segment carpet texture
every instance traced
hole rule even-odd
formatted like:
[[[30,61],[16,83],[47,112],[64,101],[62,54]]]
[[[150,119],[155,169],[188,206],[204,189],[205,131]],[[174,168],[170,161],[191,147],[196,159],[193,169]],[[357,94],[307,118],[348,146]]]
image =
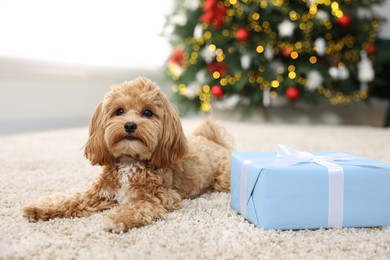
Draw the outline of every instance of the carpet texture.
[[[108,233],[102,230],[102,220],[107,211],[95,214],[88,218],[56,219],[46,222],[30,223],[22,217],[21,207],[24,203],[55,192],[72,193],[81,191],[99,174],[99,167],[92,167],[83,156],[82,149],[87,137],[87,128],[78,128],[42,132],[0,136],[0,259],[185,259],[390,259],[390,228],[331,229],[290,231],[266,231],[258,229],[231,210],[229,206],[229,194],[221,193],[206,194],[196,199],[184,201],[182,209],[168,214],[167,218],[145,227],[134,229],[122,234]],[[238,151],[273,151],[276,144],[281,143],[301,150],[351,152],[390,163],[390,129],[367,127],[329,126],[306,126],[236,122],[223,122],[236,138],[236,147]],[[201,119],[183,119],[183,127],[188,134]]]

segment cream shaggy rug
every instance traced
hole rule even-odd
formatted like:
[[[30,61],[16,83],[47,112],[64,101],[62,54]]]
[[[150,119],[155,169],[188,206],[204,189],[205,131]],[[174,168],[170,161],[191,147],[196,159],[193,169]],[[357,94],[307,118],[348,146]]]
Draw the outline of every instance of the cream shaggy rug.
[[[123,234],[106,233],[102,229],[102,220],[107,211],[99,213],[87,218],[65,219],[56,219],[46,222],[29,223],[22,217],[21,208],[25,202],[56,192],[72,193],[80,191],[93,180],[99,171],[99,167],[91,167],[82,154],[82,149],[87,137],[87,128],[79,128],[32,133],[0,136],[0,259],[7,259],[257,259],[390,259],[390,227],[359,229],[348,229],[285,231],[265,231],[258,229],[231,210],[229,206],[229,194],[219,193],[207,194],[193,200],[185,200],[182,209],[168,214],[167,218],[148,226],[132,230]],[[235,136],[237,151],[273,151],[276,144],[280,143],[303,150],[314,151],[331,151],[350,152],[370,157],[390,163],[390,129],[366,127],[330,126],[301,126],[291,125],[233,122],[224,123]],[[201,120],[197,119],[183,119],[183,126],[187,133]]]

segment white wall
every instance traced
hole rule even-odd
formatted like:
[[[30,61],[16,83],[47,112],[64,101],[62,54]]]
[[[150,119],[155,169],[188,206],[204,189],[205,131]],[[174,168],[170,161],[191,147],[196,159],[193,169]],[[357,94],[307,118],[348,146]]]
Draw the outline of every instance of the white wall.
[[[0,134],[30,130],[87,125],[96,107],[112,84],[122,82],[138,76],[146,76],[159,83],[165,91],[169,92],[169,86],[165,85],[163,71],[156,69],[152,70],[140,69],[116,69],[99,67],[69,66],[59,63],[44,63],[40,62],[14,59],[8,60],[3,59],[0,68]]]
[[[122,67],[138,67],[161,66],[170,52],[170,47],[168,41],[160,35],[165,21],[165,15],[171,13],[173,0],[150,0],[146,1],[112,0],[26,0],[0,0],[0,57],[13,57],[67,62],[80,64]]]
[[[377,9],[378,13],[380,13],[387,21],[383,24],[379,33],[379,37],[383,39],[390,39],[390,2],[389,0],[385,0],[381,6]]]
[[[165,15],[171,12],[173,0],[152,0],[146,1],[108,0],[0,0],[0,133],[5,133],[59,127],[86,125],[95,108],[112,84],[129,80],[137,76],[147,76],[163,85],[164,74],[162,68],[171,52],[171,47],[167,39],[161,35],[165,21]]]

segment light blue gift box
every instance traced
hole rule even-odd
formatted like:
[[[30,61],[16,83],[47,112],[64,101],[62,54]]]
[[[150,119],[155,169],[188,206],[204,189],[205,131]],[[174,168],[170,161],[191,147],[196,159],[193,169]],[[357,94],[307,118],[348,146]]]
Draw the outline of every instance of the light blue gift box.
[[[278,163],[279,158],[277,152],[237,152],[232,154],[231,177],[231,207],[259,228],[279,230],[292,229],[309,229],[339,227],[367,227],[390,226],[390,164],[385,164],[378,161],[353,155],[357,159],[330,162],[342,167],[343,174],[341,182],[336,179],[339,190],[331,187],[330,169],[314,162],[296,162],[288,166]],[[313,156],[326,156],[333,153],[318,153],[312,153]],[[336,190],[338,194],[336,198],[330,190]],[[334,219],[332,224],[330,218]]]

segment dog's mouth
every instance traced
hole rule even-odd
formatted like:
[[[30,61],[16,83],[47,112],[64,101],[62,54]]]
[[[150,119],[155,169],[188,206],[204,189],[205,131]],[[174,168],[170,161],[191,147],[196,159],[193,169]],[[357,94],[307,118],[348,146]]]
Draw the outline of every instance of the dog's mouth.
[[[137,137],[130,135],[129,135],[124,138],[130,141],[134,141],[139,140]]]
[[[135,136],[131,135],[128,135],[124,138],[127,139],[129,141],[138,141],[142,142],[143,141],[139,138]]]

